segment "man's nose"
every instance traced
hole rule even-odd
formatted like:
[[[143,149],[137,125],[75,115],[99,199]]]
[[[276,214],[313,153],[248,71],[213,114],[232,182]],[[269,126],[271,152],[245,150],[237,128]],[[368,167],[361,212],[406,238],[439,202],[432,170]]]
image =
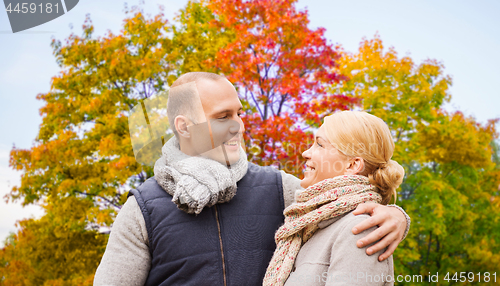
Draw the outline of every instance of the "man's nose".
[[[238,119],[240,123],[240,133],[244,133],[245,129],[244,124],[241,118],[239,117]]]
[[[230,125],[229,132],[232,133],[243,133],[245,129],[244,126],[243,122],[242,122],[241,118],[238,117],[238,119],[236,119],[234,123]]]

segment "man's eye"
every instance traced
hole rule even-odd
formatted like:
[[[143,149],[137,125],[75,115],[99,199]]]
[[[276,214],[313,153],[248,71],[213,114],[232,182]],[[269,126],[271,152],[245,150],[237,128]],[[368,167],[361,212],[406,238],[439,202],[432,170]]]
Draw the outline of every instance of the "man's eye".
[[[228,118],[227,114],[226,116],[222,117],[217,118],[220,120],[223,120]]]

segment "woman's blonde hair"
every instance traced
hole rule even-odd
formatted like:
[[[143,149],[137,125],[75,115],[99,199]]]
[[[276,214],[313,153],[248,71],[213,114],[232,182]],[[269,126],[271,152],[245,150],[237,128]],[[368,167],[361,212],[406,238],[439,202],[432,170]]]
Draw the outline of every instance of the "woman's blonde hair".
[[[378,191],[382,196],[382,204],[388,204],[394,194],[396,199],[396,190],[402,182],[404,175],[404,168],[398,163],[391,159],[395,146],[389,129],[386,123],[381,119],[365,112],[353,111],[342,111],[329,116],[325,117],[324,122],[326,137],[335,148],[343,154],[350,158],[361,157],[364,161],[364,169],[360,174],[368,177],[371,184],[377,187]]]

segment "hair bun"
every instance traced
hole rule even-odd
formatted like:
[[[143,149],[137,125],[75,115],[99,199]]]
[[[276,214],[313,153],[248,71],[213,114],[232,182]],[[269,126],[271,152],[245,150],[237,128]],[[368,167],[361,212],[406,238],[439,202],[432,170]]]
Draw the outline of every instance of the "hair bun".
[[[369,175],[369,179],[371,183],[379,189],[380,193],[384,199],[381,204],[388,204],[393,194],[396,198],[396,190],[402,182],[405,174],[404,169],[399,163],[393,160],[389,160],[388,162],[380,165],[373,173]]]

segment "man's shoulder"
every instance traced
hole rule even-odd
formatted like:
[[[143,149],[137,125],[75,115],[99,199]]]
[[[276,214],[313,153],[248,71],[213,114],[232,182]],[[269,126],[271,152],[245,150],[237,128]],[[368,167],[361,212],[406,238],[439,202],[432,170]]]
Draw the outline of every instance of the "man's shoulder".
[[[280,171],[276,168],[272,166],[261,166],[251,162],[248,162],[248,169],[247,173],[250,172],[256,173],[260,173],[267,174],[265,173],[275,174],[279,172]]]
[[[144,182],[136,189],[131,190],[129,194],[129,196],[133,195],[137,198],[139,195],[143,200],[147,200],[159,197],[163,197],[168,196],[168,193],[159,185],[154,176],[148,179]]]
[[[160,187],[154,176],[149,178],[140,185],[137,189],[139,190],[153,188]]]
[[[279,171],[275,167],[269,166],[260,166],[254,163],[249,162],[247,171],[244,177],[237,183],[239,187],[242,183],[246,185],[272,184],[281,184],[282,178]]]

